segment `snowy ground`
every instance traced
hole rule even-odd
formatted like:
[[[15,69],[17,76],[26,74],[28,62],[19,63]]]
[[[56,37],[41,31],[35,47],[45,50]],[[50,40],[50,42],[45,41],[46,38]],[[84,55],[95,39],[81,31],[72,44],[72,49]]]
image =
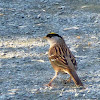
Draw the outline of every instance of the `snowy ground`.
[[[0,3],[0,100],[87,100],[100,100],[100,1],[98,0],[40,0],[1,0]],[[48,83],[54,74],[54,70],[52,68],[48,59],[47,54],[49,47],[48,43],[41,38],[50,32],[55,32],[62,36],[65,40],[67,45],[68,45],[75,56],[77,60],[78,64],[78,70],[77,72],[81,79],[86,89],[82,89],[76,88],[73,82],[65,84],[64,80],[68,79],[68,75],[64,75],[60,74],[53,83],[56,87],[50,88],[43,86]]]

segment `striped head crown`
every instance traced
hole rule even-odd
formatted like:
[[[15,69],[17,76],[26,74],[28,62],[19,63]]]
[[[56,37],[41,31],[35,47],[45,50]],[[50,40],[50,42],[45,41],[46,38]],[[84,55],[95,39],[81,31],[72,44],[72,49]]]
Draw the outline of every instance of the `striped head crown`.
[[[53,32],[52,32],[46,35],[48,36],[45,36],[51,38],[55,36],[62,38],[61,36]]]

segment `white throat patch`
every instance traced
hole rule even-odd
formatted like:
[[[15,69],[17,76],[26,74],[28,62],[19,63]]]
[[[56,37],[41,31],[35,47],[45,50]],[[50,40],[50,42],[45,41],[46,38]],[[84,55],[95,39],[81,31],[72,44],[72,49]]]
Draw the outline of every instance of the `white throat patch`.
[[[51,47],[56,44],[58,43],[59,37],[55,36],[56,37],[49,38],[48,41],[50,45],[50,47]]]

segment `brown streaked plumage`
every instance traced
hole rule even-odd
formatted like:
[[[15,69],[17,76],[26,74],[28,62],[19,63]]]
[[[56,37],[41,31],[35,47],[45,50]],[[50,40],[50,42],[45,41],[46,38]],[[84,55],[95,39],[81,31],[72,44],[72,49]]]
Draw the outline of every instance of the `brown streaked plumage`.
[[[48,86],[51,86],[52,81],[57,77],[58,73],[58,72],[62,72],[67,73],[70,75],[69,81],[70,81],[72,77],[72,79],[74,82],[76,86],[83,86],[83,85],[76,72],[77,66],[77,64],[75,58],[65,43],[64,39],[60,36],[57,34],[53,33],[49,33],[45,38],[47,39],[50,44],[50,47],[48,55],[50,61],[52,66],[55,71],[55,75],[48,84]]]

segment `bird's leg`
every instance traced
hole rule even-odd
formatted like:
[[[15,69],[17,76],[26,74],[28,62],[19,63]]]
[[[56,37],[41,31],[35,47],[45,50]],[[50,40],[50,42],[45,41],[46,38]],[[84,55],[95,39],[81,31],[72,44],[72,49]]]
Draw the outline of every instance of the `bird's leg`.
[[[70,83],[71,81],[71,75],[66,81]]]
[[[47,85],[48,86],[53,86],[51,84],[56,77],[57,77],[58,73],[59,72],[55,72],[55,75],[50,81]]]

